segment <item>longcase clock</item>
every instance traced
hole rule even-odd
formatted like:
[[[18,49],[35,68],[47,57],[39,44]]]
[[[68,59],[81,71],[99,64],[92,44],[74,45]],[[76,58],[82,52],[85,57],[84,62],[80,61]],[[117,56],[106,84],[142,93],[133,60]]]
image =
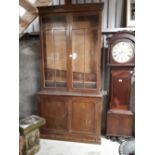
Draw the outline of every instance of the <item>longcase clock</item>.
[[[109,95],[109,109],[107,113],[107,135],[110,136],[126,136],[124,137],[132,136],[133,128],[133,113],[130,108],[131,100],[130,102],[131,88],[131,79],[133,75],[135,63],[135,43],[134,34],[130,32],[119,32],[115,34],[109,39],[108,38],[109,52],[109,66],[110,72]]]

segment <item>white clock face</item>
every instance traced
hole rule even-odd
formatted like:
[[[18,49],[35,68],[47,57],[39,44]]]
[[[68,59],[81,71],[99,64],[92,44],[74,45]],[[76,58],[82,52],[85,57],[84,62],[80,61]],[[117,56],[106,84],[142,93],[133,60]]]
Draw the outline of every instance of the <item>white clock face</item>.
[[[128,42],[122,41],[118,43],[113,46],[112,51],[112,57],[114,60],[115,61],[119,63],[125,63],[129,61],[133,58],[134,54],[134,48],[133,44],[132,44]]]

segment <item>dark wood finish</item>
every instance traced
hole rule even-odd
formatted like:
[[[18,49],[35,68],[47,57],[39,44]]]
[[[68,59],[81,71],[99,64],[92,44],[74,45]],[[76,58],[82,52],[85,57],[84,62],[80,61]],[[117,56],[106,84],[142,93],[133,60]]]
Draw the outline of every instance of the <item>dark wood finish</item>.
[[[44,127],[46,129],[50,129],[54,131],[60,132],[64,132],[68,130],[67,123],[68,107],[67,103],[68,105],[69,100],[67,98],[63,97],[59,98],[60,97],[43,96],[41,97],[39,97],[39,106],[40,112],[38,113],[46,119],[46,123]]]
[[[72,1],[71,3],[71,0],[65,0],[65,5],[71,5]]]
[[[133,132],[133,113],[131,111],[123,110],[109,110],[107,114],[107,136],[118,136],[131,137]]]
[[[122,109],[127,110],[129,109],[130,101],[131,84],[131,73],[129,72],[133,72],[131,70],[127,71],[128,70],[113,70],[112,69],[111,74],[110,78],[111,80],[110,84],[111,86],[110,93],[111,91],[110,98],[110,109]]]
[[[40,92],[38,92],[38,114],[46,119],[46,125],[41,130],[41,137],[44,138],[66,140],[95,143],[100,143],[101,129],[101,124],[102,96],[100,82],[101,80],[100,73],[101,37],[101,11],[104,5],[98,4],[71,5],[68,3],[68,5],[60,6],[39,7],[40,27],[41,48],[42,56],[41,71],[42,69],[42,88]],[[65,1],[70,2],[69,0]]]
[[[95,97],[67,96],[69,95],[64,96],[44,94],[39,93],[41,94],[38,97],[38,103],[39,115],[44,117],[46,120],[46,124],[42,128],[41,132],[43,138],[67,140],[71,140],[76,141],[85,142],[100,143],[101,121],[102,100],[101,97]]]
[[[46,16],[51,14],[60,13],[75,13],[80,12],[78,13],[85,12],[97,12],[95,11],[99,12],[102,11],[103,7],[103,4],[99,3],[101,4],[97,3],[98,4],[93,3],[95,4],[84,4],[80,5],[80,4],[75,5],[71,5],[55,6],[50,6],[38,7],[39,11],[39,15],[44,15]]]
[[[112,49],[115,44],[121,42],[121,41],[126,42],[130,42],[133,46],[133,51],[135,42],[134,33],[124,31],[116,33],[110,38],[108,38],[108,51],[109,57],[108,55],[109,63],[108,65],[109,67],[110,78],[109,83],[109,109],[107,113],[107,133],[105,134],[112,136],[132,136],[133,128],[133,115],[131,110],[130,109],[131,105],[130,107],[131,101],[130,102],[131,89],[131,78],[134,70],[135,62],[135,52],[134,55],[129,60],[123,63],[124,62],[116,62],[112,57]],[[121,50],[118,52],[122,52]]]
[[[90,4],[84,6],[88,8],[86,10],[83,5],[64,6],[42,7],[39,8],[40,20],[41,37],[42,59],[43,60],[42,67],[42,88],[59,89],[66,89],[69,91],[98,92],[99,94],[100,88],[100,66],[101,44],[101,11],[102,5],[96,4]],[[73,60],[73,54],[77,54],[74,56],[77,56],[76,60]],[[67,76],[62,79],[62,75]],[[54,59],[51,61],[52,54]],[[78,77],[82,78],[79,80],[76,78]],[[57,77],[59,73],[61,77]],[[75,12],[80,12],[76,15]],[[54,66],[54,72],[52,70]],[[48,41],[51,40],[51,43]],[[71,12],[71,14],[67,12]],[[77,88],[77,84],[79,85]]]
[[[73,98],[72,102],[71,111],[72,116],[70,117],[72,118],[71,123],[72,132],[75,133],[89,133],[91,134],[96,132],[96,124],[95,126],[97,119],[95,114],[98,113],[99,115],[99,110],[98,108],[96,112],[95,109],[96,111],[96,100],[95,100],[91,98]]]

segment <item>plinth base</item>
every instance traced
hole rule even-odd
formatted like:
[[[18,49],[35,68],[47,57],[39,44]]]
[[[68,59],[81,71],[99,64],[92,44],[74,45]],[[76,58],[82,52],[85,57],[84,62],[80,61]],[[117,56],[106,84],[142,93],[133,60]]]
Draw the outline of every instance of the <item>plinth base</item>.
[[[123,110],[109,110],[107,114],[107,136],[116,136],[131,137],[133,132],[133,113],[131,111]]]

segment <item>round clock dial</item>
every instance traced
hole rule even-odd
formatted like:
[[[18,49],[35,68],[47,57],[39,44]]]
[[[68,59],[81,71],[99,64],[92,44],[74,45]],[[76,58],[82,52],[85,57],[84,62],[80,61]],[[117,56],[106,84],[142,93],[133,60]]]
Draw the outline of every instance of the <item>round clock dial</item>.
[[[123,41],[119,42],[113,46],[112,51],[112,56],[113,60],[119,63],[125,63],[129,61],[133,58],[134,54],[134,48],[133,44],[129,42],[128,42]]]

